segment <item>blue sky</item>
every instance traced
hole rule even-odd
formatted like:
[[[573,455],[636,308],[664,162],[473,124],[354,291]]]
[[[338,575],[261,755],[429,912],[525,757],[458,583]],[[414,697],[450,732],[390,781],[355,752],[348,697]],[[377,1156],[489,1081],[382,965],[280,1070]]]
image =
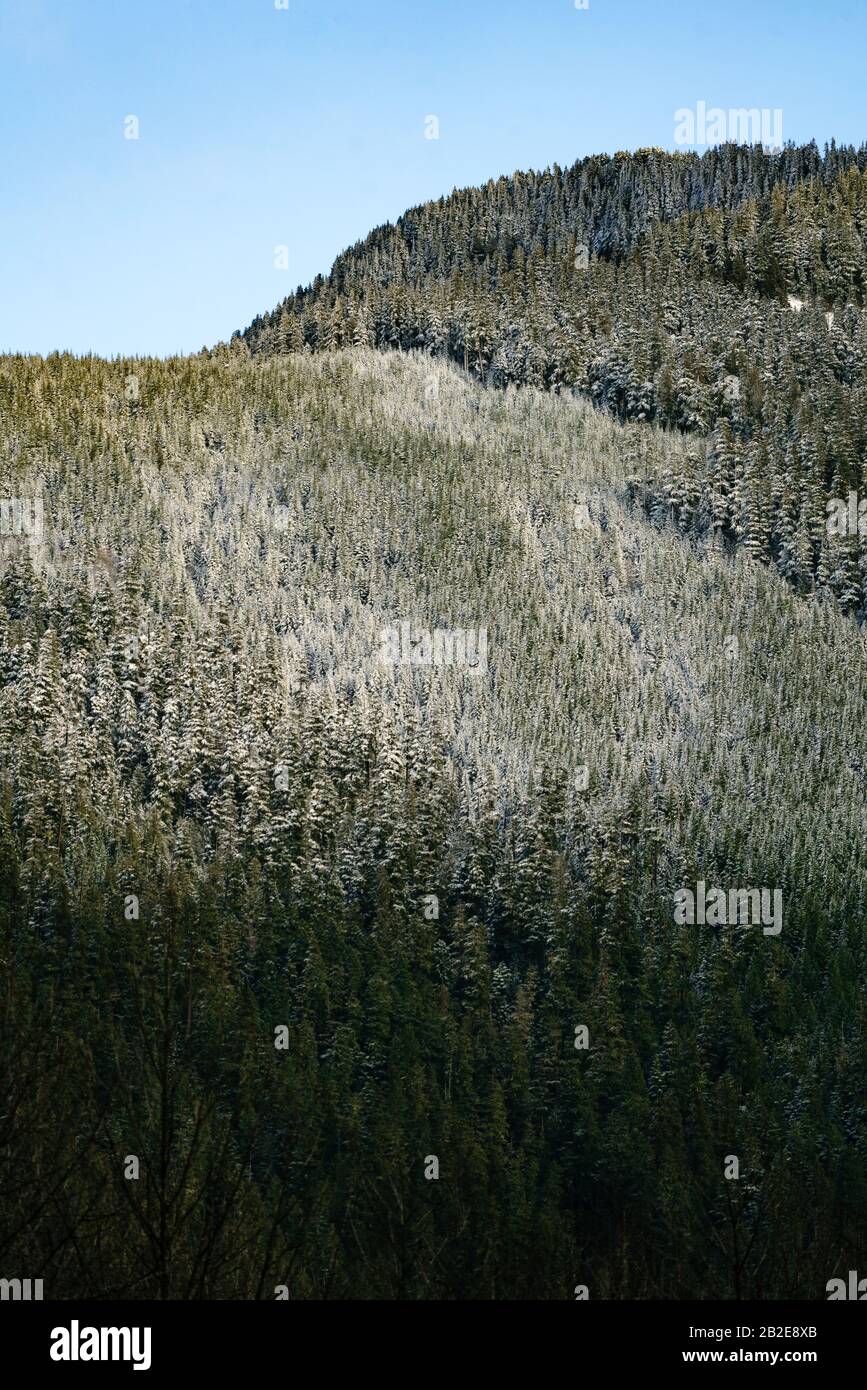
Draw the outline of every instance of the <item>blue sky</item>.
[[[592,0],[584,12],[571,0],[291,0],[279,11],[274,0],[0,0],[0,351],[171,354],[214,344],[329,266],[340,250],[417,202],[521,168],[568,164],[585,154],[654,144],[674,149],[675,110],[696,105],[782,108],[785,140],[867,140],[866,0]],[[139,139],[123,138],[128,115],[139,118]],[[425,117],[439,119],[439,139],[425,139]],[[275,267],[275,247],[287,247],[288,270]]]

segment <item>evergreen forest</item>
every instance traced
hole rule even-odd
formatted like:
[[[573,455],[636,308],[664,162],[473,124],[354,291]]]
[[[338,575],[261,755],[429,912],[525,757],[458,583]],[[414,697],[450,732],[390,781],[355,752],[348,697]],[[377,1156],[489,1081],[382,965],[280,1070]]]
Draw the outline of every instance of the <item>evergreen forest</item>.
[[[345,252],[330,271],[222,343],[187,358],[0,357],[0,497],[9,499],[0,536],[0,1268],[44,1278],[46,1299],[539,1300],[825,1299],[827,1282],[863,1265],[867,1246],[867,731],[867,308],[867,147],[721,147],[702,156],[643,150],[493,181],[412,210]],[[781,894],[782,924],[677,920],[677,895],[700,886]],[[838,503],[855,526],[829,525]]]

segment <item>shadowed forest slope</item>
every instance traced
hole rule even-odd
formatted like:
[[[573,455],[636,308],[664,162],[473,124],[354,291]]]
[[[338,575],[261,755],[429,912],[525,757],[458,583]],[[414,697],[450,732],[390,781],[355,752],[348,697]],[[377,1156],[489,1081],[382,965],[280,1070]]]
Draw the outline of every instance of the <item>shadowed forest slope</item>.
[[[578,1283],[595,1297],[824,1297],[827,1279],[856,1266],[865,1233],[865,633],[820,584],[801,595],[718,526],[698,526],[666,488],[708,466],[701,436],[612,419],[581,399],[513,385],[494,391],[427,353],[355,349],[251,358],[235,349],[173,362],[0,358],[0,476],[5,494],[43,499],[41,533],[5,538],[0,583],[0,938],[2,942],[0,1149],[2,1263],[45,1277],[47,1297],[271,1298],[285,1284],[293,1297],[571,1298]],[[782,891],[783,930],[676,923],[673,895],[700,882]],[[724,1180],[726,1156],[739,1156],[741,1182]]]

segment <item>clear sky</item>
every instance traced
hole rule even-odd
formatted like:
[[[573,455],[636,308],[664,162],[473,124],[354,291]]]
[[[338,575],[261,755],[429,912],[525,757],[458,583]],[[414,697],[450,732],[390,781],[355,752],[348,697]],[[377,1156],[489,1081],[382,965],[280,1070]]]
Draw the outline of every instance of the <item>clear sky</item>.
[[[569,164],[585,154],[651,145],[675,148],[675,110],[697,106],[782,108],[784,140],[867,140],[867,0],[589,0],[589,10],[576,10],[575,0],[275,0],[177,0],[0,0],[0,349],[166,355],[216,343],[330,266],[337,252],[419,201],[520,169]],[[424,138],[428,116],[439,118],[439,139]],[[138,140],[124,138],[129,116],[138,118]],[[286,246],[287,269],[275,267],[275,248]]]

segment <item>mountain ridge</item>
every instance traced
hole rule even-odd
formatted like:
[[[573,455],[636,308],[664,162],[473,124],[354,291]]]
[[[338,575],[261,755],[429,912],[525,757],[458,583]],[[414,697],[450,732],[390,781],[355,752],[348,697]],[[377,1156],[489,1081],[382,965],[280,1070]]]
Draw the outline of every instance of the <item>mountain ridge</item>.
[[[822,155],[814,144],[770,154],[759,147],[724,146],[700,156],[653,151],[580,161],[569,170],[504,178],[412,210],[339,256],[328,278],[319,277],[233,339],[233,348],[256,355],[373,346],[385,350],[419,349],[450,358],[490,385],[522,384],[580,391],[609,414],[695,434],[699,442],[693,466],[665,480],[647,503],[672,509],[697,540],[712,531],[775,566],[802,593],[824,590],[861,619],[867,610],[867,529],[843,536],[829,531],[828,515],[853,493],[867,497],[867,148],[828,146]],[[789,301],[803,297],[805,308],[793,316]]]

